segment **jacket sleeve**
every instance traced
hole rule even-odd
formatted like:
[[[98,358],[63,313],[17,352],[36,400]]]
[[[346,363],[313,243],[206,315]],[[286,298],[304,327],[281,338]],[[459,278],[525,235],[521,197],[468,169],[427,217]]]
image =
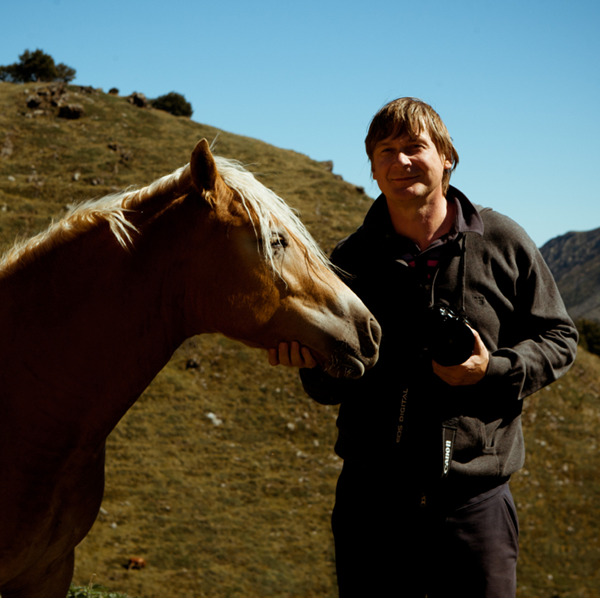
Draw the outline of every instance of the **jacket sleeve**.
[[[481,383],[496,390],[500,389],[521,400],[556,380],[567,372],[576,357],[578,333],[567,312],[553,277],[541,254],[529,236],[515,223],[505,218],[510,224],[502,238],[503,257],[509,256],[507,263],[512,271],[511,276],[515,282],[511,298],[514,314],[510,344],[502,345],[507,336],[502,336],[499,346],[491,352],[487,375]],[[500,323],[500,331],[506,325]]]
[[[340,404],[344,396],[344,381],[332,377],[327,374],[319,367],[308,369],[300,369],[300,378],[305,392],[314,400],[321,404],[328,405]]]

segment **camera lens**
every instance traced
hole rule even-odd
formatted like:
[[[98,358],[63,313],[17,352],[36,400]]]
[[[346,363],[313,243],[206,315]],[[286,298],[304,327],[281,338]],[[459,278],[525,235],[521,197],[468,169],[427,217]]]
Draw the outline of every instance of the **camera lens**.
[[[467,360],[472,354],[475,340],[473,333],[465,320],[447,306],[433,306],[430,311],[430,319],[429,352],[432,359],[442,366],[451,366],[461,364]]]

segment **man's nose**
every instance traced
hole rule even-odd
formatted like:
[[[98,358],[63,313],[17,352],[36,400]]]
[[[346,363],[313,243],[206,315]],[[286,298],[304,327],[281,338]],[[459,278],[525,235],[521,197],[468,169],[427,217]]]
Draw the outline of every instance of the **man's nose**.
[[[410,163],[410,158],[403,152],[399,152],[396,158],[398,162],[404,166],[409,165]]]

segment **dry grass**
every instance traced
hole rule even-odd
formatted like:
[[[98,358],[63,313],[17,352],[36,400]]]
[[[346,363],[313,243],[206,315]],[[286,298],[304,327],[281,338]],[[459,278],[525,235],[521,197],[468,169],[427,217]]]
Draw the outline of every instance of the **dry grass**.
[[[267,368],[263,356],[219,336],[206,336],[188,341],[111,435],[108,446],[107,490],[101,516],[79,551],[77,573],[85,579],[93,573],[107,586],[138,596],[325,596],[335,595],[332,553],[328,520],[340,461],[332,453],[335,412],[316,405],[305,398],[292,374]],[[144,571],[127,571],[122,566],[130,555],[142,555],[149,564]],[[197,369],[185,369],[190,358],[203,365]],[[223,423],[215,426],[208,413],[214,414]]]

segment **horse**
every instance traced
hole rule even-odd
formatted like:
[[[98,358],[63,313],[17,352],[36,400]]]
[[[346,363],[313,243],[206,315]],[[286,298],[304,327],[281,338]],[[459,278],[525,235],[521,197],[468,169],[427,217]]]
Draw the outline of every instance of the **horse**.
[[[377,361],[381,331],[376,321],[359,299],[343,284],[294,211],[236,160],[214,156],[205,138],[197,144],[187,165],[143,187],[83,203],[38,235],[11,248],[0,261],[0,484],[0,593],[5,597],[65,597],[73,574],[75,547],[89,531],[99,511],[104,489],[105,438],[186,338],[203,333],[220,333],[252,347],[267,349],[294,340],[309,348],[321,367],[333,377],[359,377]]]

